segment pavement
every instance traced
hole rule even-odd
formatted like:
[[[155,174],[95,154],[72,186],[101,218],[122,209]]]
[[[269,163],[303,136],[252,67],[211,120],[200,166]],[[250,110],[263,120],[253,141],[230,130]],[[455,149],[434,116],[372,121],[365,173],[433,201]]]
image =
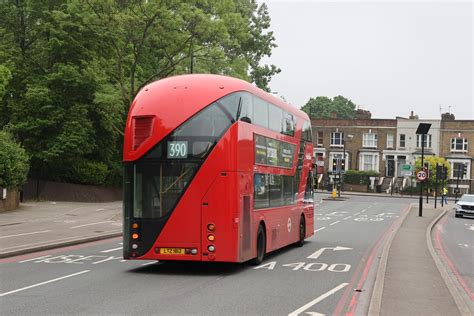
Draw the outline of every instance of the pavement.
[[[29,253],[49,249],[119,236],[122,234],[122,202],[95,203],[59,202],[44,201],[36,202],[21,203],[21,207],[13,211],[0,213],[0,258]]]
[[[452,286],[441,271],[436,253],[431,245],[431,230],[435,222],[449,209],[453,206],[452,201],[442,209],[439,204],[437,209],[425,205],[422,218],[418,216],[418,207],[415,201],[399,227],[395,229],[385,245],[379,266],[368,315],[462,315],[463,310],[453,296]],[[0,213],[0,258],[7,257],[97,240],[120,236],[122,232],[122,202],[99,203],[52,202],[51,201],[22,203],[19,209],[8,212]],[[395,197],[388,194],[379,194],[343,192],[342,197],[346,199],[353,195],[365,195],[385,197]]]

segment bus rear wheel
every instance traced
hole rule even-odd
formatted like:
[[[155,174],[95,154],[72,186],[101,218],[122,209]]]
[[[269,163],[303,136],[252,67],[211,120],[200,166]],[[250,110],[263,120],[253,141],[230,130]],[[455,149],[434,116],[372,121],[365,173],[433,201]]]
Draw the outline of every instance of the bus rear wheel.
[[[266,237],[263,225],[259,225],[259,226],[257,234],[257,256],[253,261],[254,265],[258,265],[262,263],[266,250]]]
[[[299,240],[294,244],[298,247],[302,247],[303,246],[306,233],[306,229],[304,216],[302,215],[300,219],[299,230]]]

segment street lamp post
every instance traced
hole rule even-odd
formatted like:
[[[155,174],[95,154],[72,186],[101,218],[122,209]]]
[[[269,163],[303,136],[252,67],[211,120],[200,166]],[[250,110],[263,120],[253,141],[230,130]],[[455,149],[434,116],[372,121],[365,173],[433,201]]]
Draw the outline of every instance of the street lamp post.
[[[431,124],[427,123],[420,123],[417,129],[416,134],[421,134],[421,146],[422,150],[421,155],[421,168],[425,167],[424,166],[424,149],[425,143],[424,145],[425,136],[428,132],[431,126]],[[423,199],[423,181],[420,180],[420,186],[419,207],[419,217],[422,217]]]
[[[349,165],[347,164],[346,157],[346,137],[344,134],[343,139],[343,159],[342,157],[344,164],[344,174],[346,171],[346,169],[349,169]],[[340,173],[341,185],[341,190],[344,191],[344,183],[342,175]],[[350,134],[348,134],[347,137],[350,142],[354,136]],[[342,169],[341,167],[340,171]]]

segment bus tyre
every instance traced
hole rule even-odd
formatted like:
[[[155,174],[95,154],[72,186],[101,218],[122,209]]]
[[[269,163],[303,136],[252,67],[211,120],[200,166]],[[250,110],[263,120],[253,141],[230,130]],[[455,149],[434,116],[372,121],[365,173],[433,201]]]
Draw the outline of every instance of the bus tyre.
[[[259,225],[258,231],[257,234],[257,255],[253,262],[254,265],[260,265],[263,261],[264,256],[266,251],[266,238],[265,231],[263,225]]]
[[[304,216],[302,215],[300,219],[299,230],[299,239],[296,243],[295,245],[298,247],[302,247],[303,246],[306,233],[306,229]]]

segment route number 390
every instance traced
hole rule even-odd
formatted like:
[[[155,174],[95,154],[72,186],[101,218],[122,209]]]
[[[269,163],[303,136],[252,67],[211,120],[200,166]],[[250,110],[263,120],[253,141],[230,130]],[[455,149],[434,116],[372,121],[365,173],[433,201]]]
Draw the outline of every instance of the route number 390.
[[[187,158],[188,146],[187,141],[170,141],[168,143],[167,158]]]

